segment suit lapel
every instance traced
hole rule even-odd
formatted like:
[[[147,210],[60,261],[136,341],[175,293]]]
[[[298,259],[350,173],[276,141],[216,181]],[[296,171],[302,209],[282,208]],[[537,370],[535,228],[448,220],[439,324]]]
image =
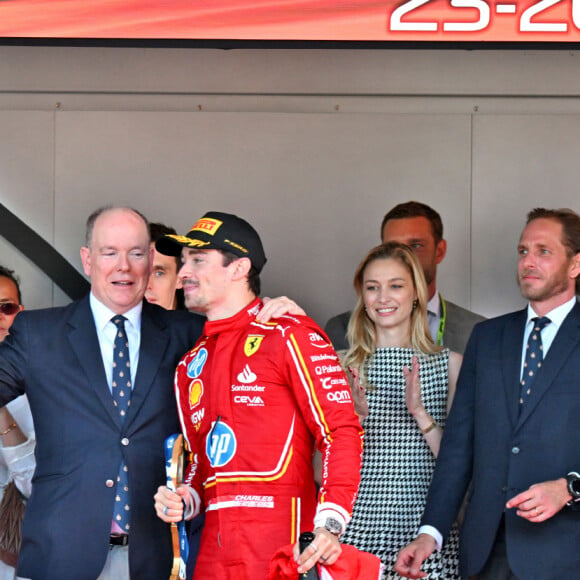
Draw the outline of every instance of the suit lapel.
[[[165,321],[161,319],[150,305],[144,301],[141,323],[141,333],[139,359],[134,388],[132,394],[131,403],[127,418],[127,426],[130,426],[137,416],[151,389],[166,351],[169,340],[169,330]]]
[[[507,408],[513,428],[518,422],[519,410],[519,400],[522,344],[525,325],[527,317],[527,310],[524,309],[507,320],[502,340],[502,369]]]
[[[555,379],[562,367],[570,358],[572,350],[577,347],[580,340],[580,334],[579,330],[580,322],[580,305],[577,303],[569,314],[564,320],[551,346],[539,372],[538,372],[529,397],[523,407],[517,425],[518,429],[534,411],[536,407],[545,394],[548,389],[552,386]]]
[[[93,388],[101,403],[114,422],[120,426],[120,418],[118,412],[114,406],[112,397],[108,386],[98,339],[88,295],[78,303],[78,304],[69,321],[69,333],[68,337],[70,345],[78,360],[80,368],[84,371],[89,388]]]

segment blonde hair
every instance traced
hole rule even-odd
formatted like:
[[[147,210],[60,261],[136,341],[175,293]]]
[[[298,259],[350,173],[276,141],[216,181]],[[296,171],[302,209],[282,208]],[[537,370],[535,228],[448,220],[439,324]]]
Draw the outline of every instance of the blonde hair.
[[[376,349],[377,334],[375,326],[369,317],[365,309],[363,294],[363,278],[366,269],[373,261],[391,259],[401,263],[410,274],[417,297],[411,314],[410,327],[410,340],[412,348],[420,353],[431,354],[439,352],[442,348],[434,344],[429,331],[427,312],[428,295],[427,286],[421,264],[411,249],[406,245],[396,242],[389,242],[371,249],[359,265],[354,275],[354,286],[357,296],[357,301],[349,321],[347,333],[348,340],[351,345],[344,358],[344,367],[352,366],[358,368],[363,385],[366,364]]]

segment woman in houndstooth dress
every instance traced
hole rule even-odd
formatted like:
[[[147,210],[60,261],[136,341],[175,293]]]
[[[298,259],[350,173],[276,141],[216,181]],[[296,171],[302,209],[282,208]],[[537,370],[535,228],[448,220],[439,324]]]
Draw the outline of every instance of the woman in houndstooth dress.
[[[349,341],[352,346],[344,357],[344,363],[353,376],[353,395],[365,432],[365,440],[359,492],[351,521],[340,541],[379,556],[385,566],[385,578],[400,578],[393,570],[398,551],[416,536],[461,361],[461,355],[435,345],[430,337],[427,319],[427,288],[420,263],[408,246],[392,242],[373,249],[358,266],[354,283],[358,298],[349,326]],[[451,580],[458,579],[458,532],[455,526],[442,550],[427,560],[423,569],[430,579]]]

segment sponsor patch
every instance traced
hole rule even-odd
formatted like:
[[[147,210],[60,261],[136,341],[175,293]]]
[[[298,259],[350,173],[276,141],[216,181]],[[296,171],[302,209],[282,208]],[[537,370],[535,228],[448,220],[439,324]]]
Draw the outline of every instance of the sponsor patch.
[[[196,432],[199,432],[201,425],[201,423],[205,414],[205,409],[201,409],[193,413],[190,417],[191,422]]]
[[[338,359],[337,355],[329,353],[327,354],[313,355],[310,357],[312,362],[319,362],[324,360],[328,360],[337,361]]]
[[[235,456],[237,448],[237,441],[233,430],[225,422],[220,421],[212,423],[212,427],[206,439],[206,454],[212,467],[223,467]]]
[[[187,376],[194,379],[200,376],[208,357],[208,353],[205,348],[201,348],[194,357],[189,364],[187,368]]]
[[[234,395],[234,403],[244,405],[250,407],[264,407],[265,405],[264,400],[258,395]]]
[[[190,409],[192,410],[199,404],[204,392],[203,383],[200,379],[195,379],[190,383],[189,392],[189,401]]]
[[[326,342],[324,338],[320,334],[316,332],[310,332],[308,336],[312,346],[321,349],[325,349],[331,347],[330,343]]]
[[[260,310],[260,304],[256,304],[255,306],[248,310],[248,315],[252,317],[255,317],[258,313]]]
[[[346,379],[342,378],[324,377],[320,379],[322,387],[327,390],[333,388],[333,386],[339,385],[344,386],[348,386]]]
[[[214,218],[201,218],[191,229],[191,231],[201,231],[208,234],[213,236],[221,226],[223,223],[222,221]]]
[[[256,335],[252,334],[247,337],[244,346],[244,352],[247,357],[251,356],[257,352],[264,338],[264,335]]]
[[[323,375],[335,373],[340,372],[342,371],[342,367],[339,365],[320,365],[315,367],[315,371],[317,375]]]
[[[231,387],[231,391],[234,392],[264,392],[266,388],[265,386],[253,385],[232,385]]]
[[[331,392],[327,393],[327,400],[338,403],[347,403],[351,402],[351,396],[349,390],[344,390],[340,391]]]
[[[256,374],[252,372],[248,364],[247,363],[243,370],[237,376],[238,381],[245,384],[249,384],[255,382],[257,378]]]
[[[216,498],[212,498],[208,503],[207,511],[212,511],[231,507],[264,508],[273,509],[275,505],[274,498],[273,496],[250,495],[232,495],[220,496]]]

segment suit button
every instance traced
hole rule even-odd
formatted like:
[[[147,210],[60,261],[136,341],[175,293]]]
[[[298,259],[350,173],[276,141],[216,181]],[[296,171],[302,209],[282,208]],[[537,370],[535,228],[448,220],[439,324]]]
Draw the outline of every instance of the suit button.
[[[128,446],[129,444],[129,440],[128,438],[124,438],[121,440],[121,444],[124,446]]]
[[[511,450],[512,454],[516,455],[519,454],[520,450],[521,449],[517,446],[513,446]]]
[[[501,490],[503,493],[507,492],[508,488],[507,486],[503,486],[501,489]]]
[[[111,479],[107,479],[109,480],[106,480],[105,484],[108,488],[112,488],[115,484],[113,480]]]

